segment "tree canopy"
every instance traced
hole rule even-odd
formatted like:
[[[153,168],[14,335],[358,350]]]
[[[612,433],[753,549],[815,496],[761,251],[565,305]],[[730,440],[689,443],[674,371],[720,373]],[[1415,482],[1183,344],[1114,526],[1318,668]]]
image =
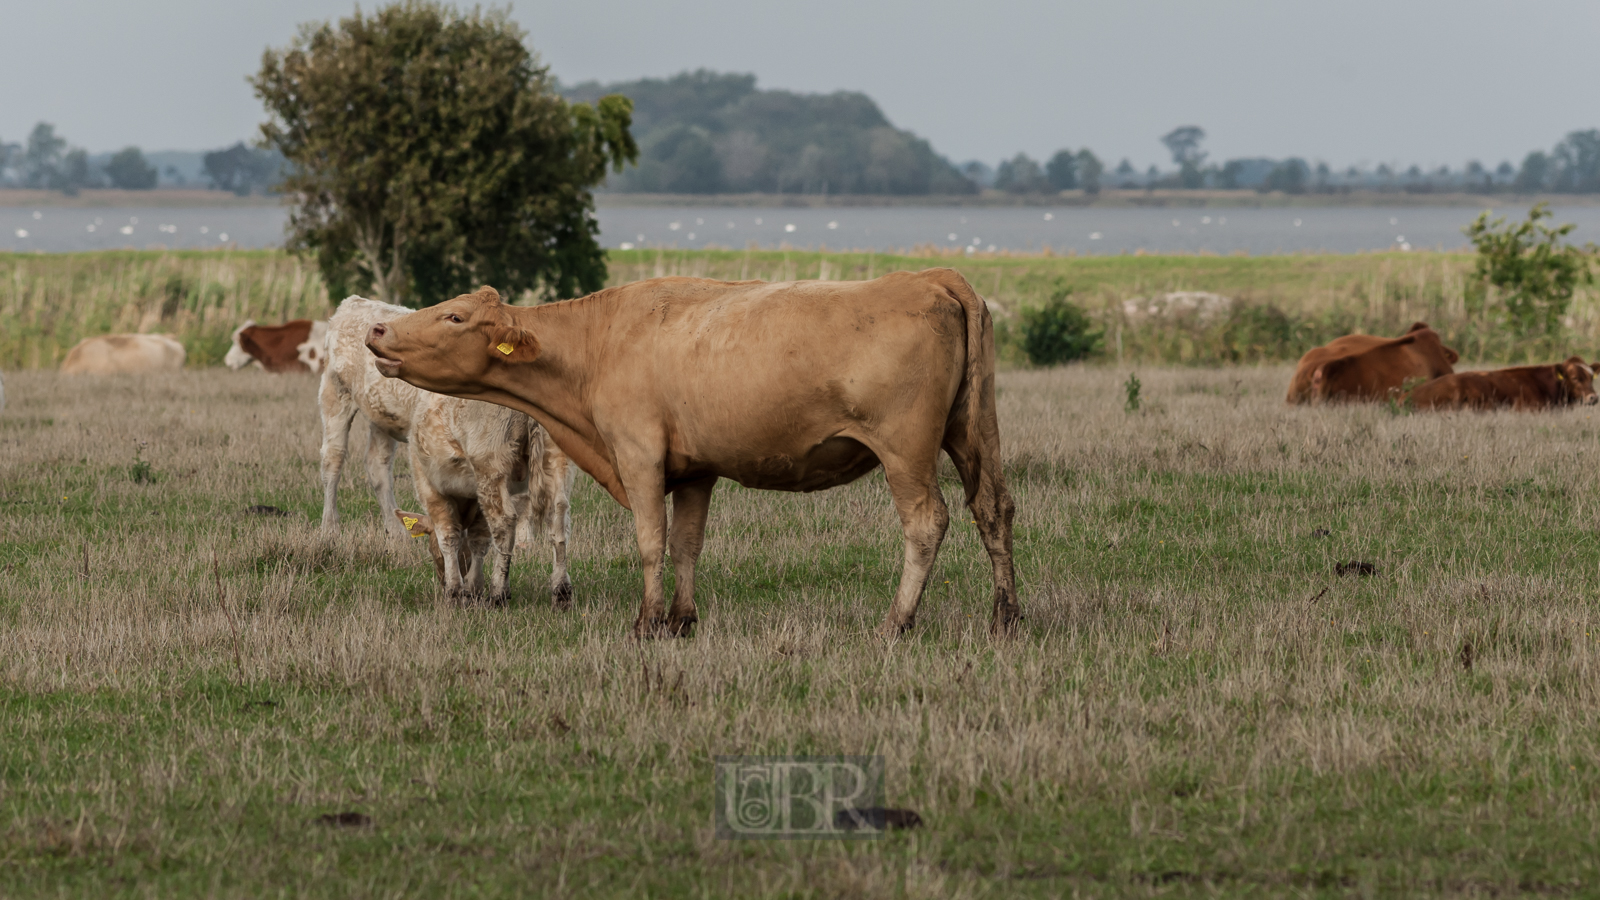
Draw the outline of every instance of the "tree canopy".
[[[639,153],[630,131],[631,103],[621,96],[602,96],[594,106],[569,103],[553,91],[552,80],[525,45],[523,32],[501,11],[462,13],[432,0],[409,0],[337,22],[305,24],[289,48],[267,51],[252,84],[272,117],[262,127],[262,139],[289,163],[280,189],[296,198],[290,215],[288,248],[315,255],[333,296],[368,287],[386,301],[424,306],[487,282],[512,295],[530,289],[548,298],[568,297],[602,287],[606,269],[593,212],[592,188],[604,179],[608,165],[619,171]]]

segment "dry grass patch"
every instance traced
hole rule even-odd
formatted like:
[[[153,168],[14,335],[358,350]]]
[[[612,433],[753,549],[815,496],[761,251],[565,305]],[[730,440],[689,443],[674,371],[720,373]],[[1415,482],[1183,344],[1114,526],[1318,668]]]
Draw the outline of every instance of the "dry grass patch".
[[[518,560],[511,609],[462,611],[439,604],[424,548],[384,537],[368,489],[346,481],[344,534],[320,535],[313,379],[213,371],[108,380],[11,373],[0,436],[0,876],[12,894],[258,895],[267,884],[301,896],[542,892],[555,895],[928,896],[1577,891],[1596,880],[1600,551],[1593,452],[1600,426],[1591,413],[1395,415],[1381,407],[1285,408],[1286,368],[1143,371],[1144,410],[1123,412],[1122,371],[1089,368],[1002,374],[998,401],[1017,518],[1025,636],[999,645],[988,639],[989,567],[968,519],[956,514],[914,634],[888,647],[871,638],[898,577],[899,534],[881,476],[809,497],[718,487],[701,572],[701,623],[694,639],[637,645],[625,638],[641,590],[630,517],[586,479],[576,493],[572,553],[578,602],[569,613],[549,608],[544,559]],[[712,835],[711,757],[770,753],[884,755],[891,805],[916,809],[927,825],[871,843],[721,842]],[[1372,574],[1335,574],[1350,561],[1373,563]],[[254,504],[279,506],[288,516],[249,515]],[[134,477],[136,451],[154,478]]]

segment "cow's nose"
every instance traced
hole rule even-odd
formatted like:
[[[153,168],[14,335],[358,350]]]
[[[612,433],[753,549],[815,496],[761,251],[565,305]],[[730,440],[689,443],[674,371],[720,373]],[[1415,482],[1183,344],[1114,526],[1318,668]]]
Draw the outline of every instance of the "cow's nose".
[[[386,325],[379,323],[373,326],[369,334],[369,341],[373,341],[383,338],[387,332]]]
[[[1591,394],[1584,399],[1585,405],[1594,405],[1600,402],[1600,395]]]

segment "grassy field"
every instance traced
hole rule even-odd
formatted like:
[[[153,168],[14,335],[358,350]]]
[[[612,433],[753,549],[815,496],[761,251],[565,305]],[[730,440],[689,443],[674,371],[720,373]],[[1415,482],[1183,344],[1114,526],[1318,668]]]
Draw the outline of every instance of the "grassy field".
[[[1104,332],[1100,358],[1123,364],[1177,363],[1207,365],[1292,361],[1312,347],[1351,332],[1399,334],[1418,318],[1428,321],[1467,359],[1490,363],[1543,362],[1577,353],[1589,359],[1600,353],[1600,291],[1584,286],[1574,298],[1564,333],[1553,339],[1519,340],[1484,315],[1470,311],[1472,257],[1464,254],[1412,253],[1338,255],[1067,257],[951,254],[929,248],[910,254],[762,250],[610,251],[611,283],[674,274],[730,279],[863,279],[893,271],[947,265],[957,267],[984,296],[998,303],[997,334],[1002,364],[1023,365],[1017,314],[1066,288]],[[330,301],[314,267],[275,251],[113,251],[75,254],[0,254],[0,368],[54,368],[81,337],[115,331],[173,332],[188,348],[191,367],[218,364],[234,328],[247,317],[271,324],[298,317],[326,317]],[[1212,291],[1233,298],[1233,306],[1221,316],[1129,317],[1124,301],[1182,290]]]
[[[1124,412],[1123,368],[1003,372],[998,385],[1002,433],[1017,513],[1018,576],[1027,620],[1017,641],[990,643],[988,566],[971,527],[957,514],[913,634],[887,647],[870,635],[886,610],[901,556],[897,525],[880,475],[809,497],[718,488],[700,572],[701,623],[693,639],[636,644],[627,639],[641,585],[628,514],[581,478],[574,513],[575,608],[554,612],[544,594],[545,561],[519,558],[510,609],[461,611],[437,603],[425,548],[384,538],[365,486],[345,485],[346,533],[320,537],[313,379],[211,371],[104,380],[9,372],[0,439],[0,888],[4,896],[410,896],[903,897],[1592,894],[1600,880],[1600,546],[1595,413],[1394,415],[1382,408],[1285,408],[1286,366],[1259,367],[1142,369],[1143,408]],[[712,757],[760,753],[883,754],[889,804],[917,810],[926,826],[872,842],[725,842],[712,834]],[[251,504],[281,506],[287,517],[247,516]],[[1374,564],[1371,576],[1335,574],[1350,561]]]

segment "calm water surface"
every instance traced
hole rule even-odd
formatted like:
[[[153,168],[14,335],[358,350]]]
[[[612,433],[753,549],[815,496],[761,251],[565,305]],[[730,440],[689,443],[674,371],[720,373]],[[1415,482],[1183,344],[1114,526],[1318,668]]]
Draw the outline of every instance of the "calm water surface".
[[[979,250],[1054,251],[1102,255],[1137,251],[1271,254],[1302,252],[1348,253],[1384,249],[1456,249],[1466,245],[1461,230],[1479,211],[1465,208],[1378,207],[1287,209],[897,208],[754,209],[714,207],[604,208],[597,212],[605,247],[691,248],[744,246],[892,250],[928,245]],[[287,211],[272,207],[213,209],[175,208],[6,208],[0,208],[0,250],[57,252],[122,248],[281,247]],[[1555,222],[1576,222],[1575,242],[1600,241],[1600,207],[1557,208]],[[1523,216],[1525,207],[1495,209],[1497,215]]]

